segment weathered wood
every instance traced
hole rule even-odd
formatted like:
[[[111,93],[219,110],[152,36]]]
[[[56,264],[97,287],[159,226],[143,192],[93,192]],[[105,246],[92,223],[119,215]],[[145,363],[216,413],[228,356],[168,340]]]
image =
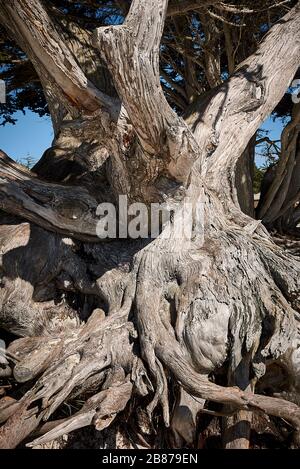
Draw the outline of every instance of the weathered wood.
[[[300,20],[299,3],[271,29],[255,53],[242,63],[229,79],[206,95],[199,105],[195,104],[186,120],[180,119],[166,101],[160,83],[159,50],[168,8],[168,0],[134,0],[124,24],[96,29],[94,40],[112,76],[119,99],[112,100],[91,84],[60,37],[42,2],[16,1],[2,7],[11,31],[22,44],[43,78],[43,85],[55,81],[55,95],[68,110],[71,123],[64,122],[57,133],[54,158],[75,152],[81,164],[78,180],[73,173],[72,183],[50,183],[14,163],[2,152],[0,160],[0,192],[2,209],[16,218],[1,215],[1,327],[24,338],[9,344],[7,358],[16,383],[33,383],[20,400],[0,409],[0,447],[13,448],[32,434],[43,433],[31,445],[42,444],[63,434],[91,424],[101,431],[128,407],[127,402],[146,396],[148,419],[159,404],[164,424],[192,445],[196,431],[196,414],[203,402],[193,405],[196,398],[223,404],[240,419],[245,413],[262,412],[288,420],[295,429],[295,436],[299,441],[300,409],[294,402],[233,387],[217,385],[207,377],[225,368],[229,375],[251,373],[257,381],[264,375],[267,359],[276,360],[285,354],[292,357],[286,367],[289,373],[295,374],[299,336],[300,262],[273,243],[263,226],[240,210],[236,184],[236,164],[254,133],[283,95],[299,64]],[[204,209],[204,219],[192,239],[177,239],[173,222],[166,240],[163,233],[156,239],[143,242],[128,240],[96,244],[96,208],[102,188],[108,186],[110,200],[122,193],[144,202],[171,200],[179,211],[186,200],[196,208],[200,193]],[[88,390],[91,394],[78,412],[54,426],[45,427],[45,422],[72,396],[85,396]],[[178,415],[169,405],[169,387],[174,381],[184,390],[186,407],[192,418],[178,423]],[[208,70],[212,86],[218,82],[216,68]],[[93,183],[93,170],[102,184]],[[71,97],[70,109],[62,95]],[[54,64],[52,54],[57,48],[57,60]],[[85,186],[83,167],[88,172]],[[188,9],[196,6],[186,2]],[[61,179],[68,177],[62,170]]]
[[[257,216],[262,219],[266,226],[270,228],[276,229],[280,232],[284,232],[297,234],[297,225],[299,219],[296,214],[297,208],[300,198],[300,178],[299,174],[300,162],[299,139],[300,121],[300,108],[299,104],[295,104],[292,113],[291,120],[285,127],[282,132],[279,159],[275,166],[271,167],[266,173],[262,183],[261,197],[257,209]]]
[[[15,0],[1,4],[0,11],[10,19],[15,33],[21,36],[22,40],[22,44],[26,43],[26,50],[30,58],[37,57],[39,61],[50,76],[56,82],[72,105],[82,108],[87,112],[93,112],[103,106],[108,112],[113,105],[113,100],[108,97],[93,85],[86,77],[77,63],[71,52],[61,38],[54,24],[43,5],[40,1],[37,2],[30,0],[23,1]]]
[[[0,182],[1,208],[9,213],[21,216],[51,231],[57,232],[80,239],[87,241],[100,241],[96,233],[96,228],[99,218],[96,216],[97,202],[85,188],[66,185],[50,184],[39,179],[30,171],[14,162],[4,153],[0,150]]]
[[[122,26],[98,28],[95,33],[94,40],[114,79],[115,86],[132,123],[144,153],[144,158],[151,161],[146,168],[150,176],[158,177],[163,170],[168,172],[171,178],[180,183],[186,183],[192,163],[199,156],[199,149],[190,130],[171,108],[167,102],[160,85],[159,64],[159,47],[164,25],[168,2],[164,0],[159,1],[133,1],[125,22]],[[157,109],[161,110],[157,114]]]

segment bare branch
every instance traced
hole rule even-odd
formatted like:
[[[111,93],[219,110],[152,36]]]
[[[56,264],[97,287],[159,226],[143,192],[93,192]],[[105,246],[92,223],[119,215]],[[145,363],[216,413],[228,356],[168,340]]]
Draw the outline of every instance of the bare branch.
[[[187,13],[191,11],[196,11],[200,9],[202,9],[208,6],[213,5],[219,1],[217,0],[182,0],[180,1],[174,2],[169,5],[167,12],[167,16],[173,16],[182,15]]]
[[[95,215],[97,204],[96,200],[90,195],[86,189],[69,185],[67,186],[47,183],[38,179],[34,174],[16,163],[0,150],[0,199],[1,209],[10,213],[18,215],[43,227],[51,231],[59,232],[82,240],[91,241],[100,241],[96,234],[96,225],[98,220]]]
[[[276,213],[276,207],[278,212],[279,211],[284,200],[285,191],[283,190],[282,183],[288,188],[289,184],[289,180],[292,174],[292,169],[295,161],[296,146],[300,125],[300,105],[298,104],[294,106],[291,120],[284,129],[281,136],[281,148],[279,161],[277,165],[275,177],[266,195],[263,205],[259,211],[259,217],[268,220],[273,218]],[[272,203],[278,194],[280,188],[279,200],[279,204],[272,205]],[[287,176],[289,173],[289,179]]]
[[[31,60],[41,63],[53,80],[60,88],[72,105],[89,112],[95,111],[101,107],[108,109],[113,106],[113,100],[109,97],[97,89],[86,77],[79,66],[74,57],[64,42],[57,29],[40,0],[13,0],[9,2],[1,3],[0,10],[4,19],[8,19],[10,28],[14,31],[16,36],[21,38],[21,44]]]
[[[226,174],[226,168],[234,168],[237,159],[248,143],[249,139],[256,131],[284,94],[297,70],[300,60],[300,2],[281,21],[274,25],[264,39],[256,52],[242,63],[239,66],[230,79],[214,91],[211,96],[201,103],[196,111],[194,106],[194,109],[187,122],[194,128],[194,133],[200,146],[206,150],[209,161],[208,166],[211,174]],[[278,72],[274,76],[274,66]],[[192,125],[197,118],[199,123]],[[224,185],[224,181],[219,180]]]
[[[191,160],[195,160],[200,151],[189,129],[170,107],[163,93],[160,82],[159,63],[159,48],[164,26],[167,8],[168,0],[133,0],[126,22],[121,26],[111,26],[97,29],[94,38],[94,43],[99,49],[110,71],[115,83],[116,88],[136,132],[141,146],[148,158],[153,159],[164,152],[164,161],[168,162],[167,172],[181,182],[186,181],[191,167]]]

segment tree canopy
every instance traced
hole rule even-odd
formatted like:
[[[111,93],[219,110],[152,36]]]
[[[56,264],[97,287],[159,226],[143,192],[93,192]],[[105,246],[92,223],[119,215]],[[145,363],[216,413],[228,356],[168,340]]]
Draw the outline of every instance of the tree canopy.
[[[242,2],[234,0],[230,3],[219,1],[188,1],[171,0],[169,7],[169,11],[160,48],[160,63],[161,81],[165,95],[172,106],[180,114],[187,112],[193,102],[227,79],[237,65],[252,53],[271,26],[290,8],[297,2],[293,0],[277,2],[273,0],[246,1]],[[0,30],[1,56],[0,78],[6,81],[8,94],[6,105],[0,105],[1,124],[15,122],[13,115],[18,110],[23,111],[27,108],[42,116],[49,113],[43,90],[35,69],[24,53],[2,26]],[[92,32],[96,27],[122,23],[129,9],[130,1],[96,0],[85,1],[65,0],[48,0],[46,6],[53,21],[57,22],[68,41],[72,41],[72,36],[78,40],[79,28]],[[290,99],[286,99],[285,104],[278,107],[280,115],[290,115]],[[90,70],[90,77],[93,82],[93,72]],[[78,57],[80,63],[83,59]]]

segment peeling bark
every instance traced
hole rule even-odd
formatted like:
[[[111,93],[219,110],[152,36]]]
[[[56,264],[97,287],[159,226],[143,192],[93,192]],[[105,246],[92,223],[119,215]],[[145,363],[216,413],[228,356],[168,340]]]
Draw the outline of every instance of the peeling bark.
[[[228,426],[245,416],[250,423],[252,412],[261,412],[287,420],[295,428],[295,440],[299,445],[300,409],[297,403],[278,397],[254,393],[254,385],[264,376],[268,362],[285,357],[288,372],[297,366],[299,315],[300,261],[275,245],[264,227],[241,210],[236,181],[236,165],[256,130],[283,95],[299,64],[300,22],[299,4],[274,25],[254,54],[242,63],[230,78],[191,106],[190,114],[184,121],[169,107],[160,85],[159,66],[159,49],[166,16],[170,13],[167,0],[134,0],[123,25],[100,28],[94,33],[94,42],[111,75],[119,98],[111,98],[91,83],[59,36],[42,3],[36,1],[38,14],[33,12],[32,2],[13,1],[14,6],[0,6],[6,16],[16,19],[12,31],[19,38],[39,70],[45,68],[44,81],[54,82],[60,93],[69,95],[78,111],[62,121],[53,147],[36,167],[39,176],[22,168],[1,153],[1,209],[1,254],[0,325],[20,337],[8,346],[5,366],[18,384],[30,383],[23,397],[7,406],[0,403],[0,447],[11,448],[36,435],[30,446],[39,445],[79,428],[92,424],[101,432],[123,412],[133,413],[136,401],[146,410],[149,422],[157,411],[167,427],[171,425],[177,444],[180,439],[192,445],[196,439],[196,416],[208,410],[205,406],[212,402],[223,404]],[[173,222],[169,226],[169,237],[165,240],[163,231],[156,239],[100,241],[95,235],[95,207],[100,200],[116,201],[121,193],[146,203],[163,200],[178,211],[187,200],[195,207],[201,195],[205,217],[200,229],[204,229],[204,243],[198,231],[192,239],[178,240]],[[85,403],[69,418],[46,424],[62,404],[75,397],[84,397]],[[227,378],[224,387],[210,379],[218,372]],[[170,406],[170,394],[173,389],[181,390],[174,407]],[[53,66],[51,54],[57,46],[57,61]],[[180,421],[183,401],[188,411]],[[234,431],[234,446],[240,445]],[[242,437],[248,442],[247,431]]]

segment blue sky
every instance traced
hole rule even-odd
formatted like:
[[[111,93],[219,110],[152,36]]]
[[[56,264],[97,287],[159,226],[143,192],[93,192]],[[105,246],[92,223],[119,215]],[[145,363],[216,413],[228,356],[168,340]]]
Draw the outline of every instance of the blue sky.
[[[38,161],[41,157],[44,151],[50,146],[53,139],[53,131],[50,117],[44,117],[41,118],[36,114],[28,110],[24,116],[22,112],[18,112],[12,117],[18,119],[16,125],[8,124],[4,126],[0,126],[0,148],[12,158],[18,161],[21,161],[29,155],[34,161]]]
[[[284,123],[282,123],[281,119],[276,119],[274,122],[272,118],[268,118],[261,127],[262,130],[264,130],[268,131],[268,136],[272,141],[280,140],[281,134],[283,129]],[[259,166],[260,167],[264,165],[265,159],[258,155],[257,154],[255,159],[257,166]],[[279,146],[280,148],[280,144],[278,144]]]
[[[25,115],[20,111],[13,116],[18,119],[16,125],[8,124],[0,129],[0,148],[12,158],[18,161],[22,161],[29,155],[34,161],[38,161],[46,149],[50,147],[53,139],[53,131],[50,117],[40,117],[36,114],[27,110]],[[261,128],[269,131],[269,137],[273,140],[279,140],[283,124],[278,119],[274,122],[269,117]],[[257,166],[262,166],[264,162],[263,158],[257,156],[256,160]]]

